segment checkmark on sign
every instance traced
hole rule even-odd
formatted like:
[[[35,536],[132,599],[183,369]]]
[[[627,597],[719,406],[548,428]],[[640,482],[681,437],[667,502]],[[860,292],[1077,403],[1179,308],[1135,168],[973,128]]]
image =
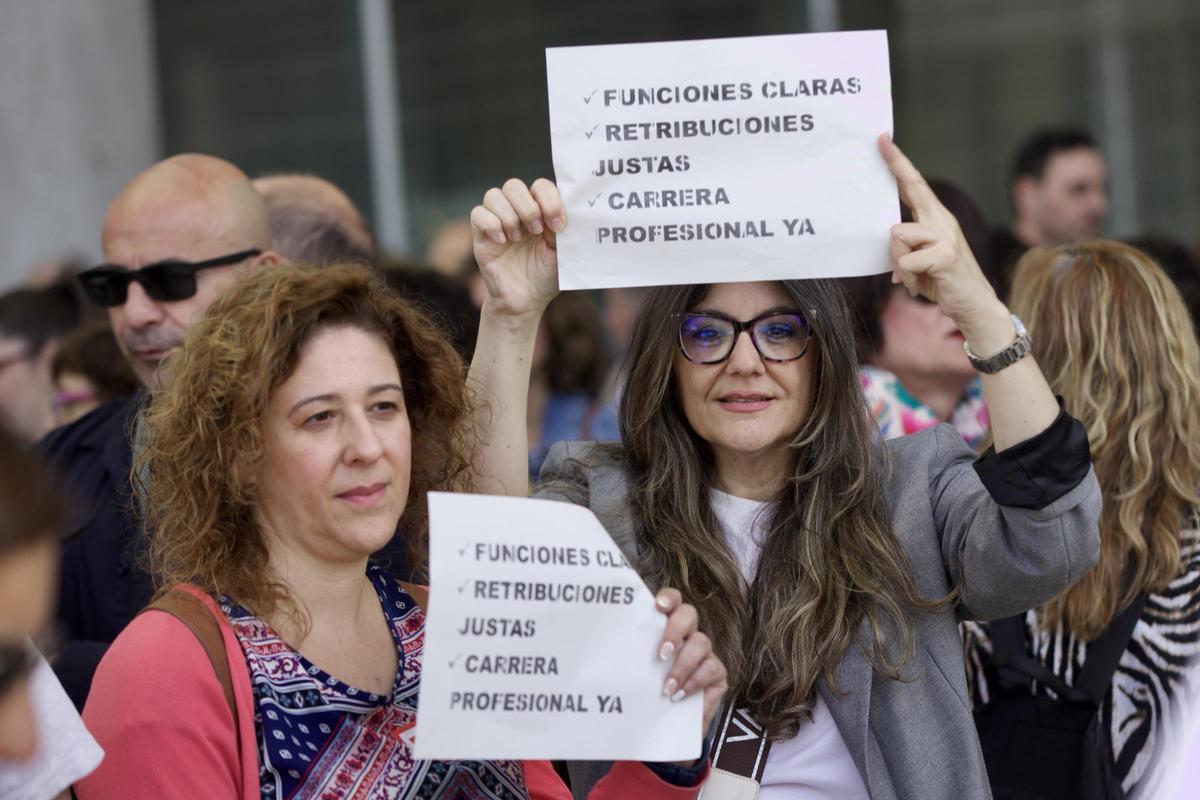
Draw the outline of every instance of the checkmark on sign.
[[[595,131],[599,126],[597,123],[589,132],[585,132],[585,136],[590,139],[593,135]]]
[[[461,654],[460,654],[448,662],[451,669],[453,669],[456,664],[461,658]]]
[[[460,556],[465,555],[466,551],[470,548],[470,544],[468,541],[463,547],[459,549]]]
[[[592,99],[598,90],[594,90],[588,95],[582,98],[585,104],[590,104],[591,99]]]
[[[468,580],[458,587],[458,591],[461,595],[472,581]]]
[[[588,201],[589,207],[593,207],[597,201],[602,195],[602,193],[598,193],[595,197]]]

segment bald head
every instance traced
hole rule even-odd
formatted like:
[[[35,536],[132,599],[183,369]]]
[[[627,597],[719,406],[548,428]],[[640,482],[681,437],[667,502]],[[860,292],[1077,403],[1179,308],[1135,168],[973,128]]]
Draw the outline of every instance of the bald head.
[[[207,309],[208,305],[235,281],[240,272],[276,262],[277,258],[270,250],[270,231],[265,204],[243,172],[225,160],[205,155],[187,154],[165,159],[133,178],[111,202],[104,220],[101,239],[105,262],[134,272],[165,261],[196,263],[256,250],[261,252],[221,266],[194,271],[194,284],[181,291],[174,285],[166,294],[158,283],[147,283],[148,278],[128,283],[124,302],[108,309],[114,332],[140,379],[154,388],[168,377],[159,371],[159,366],[182,341],[186,328]]]
[[[135,268],[140,265],[127,263],[109,250],[131,238],[144,241],[149,238],[162,239],[161,245],[169,249],[200,244],[206,252],[216,247],[209,257],[229,249],[269,249],[269,224],[265,205],[245,173],[227,161],[211,156],[196,154],[183,154],[161,161],[133,178],[112,201],[105,217],[102,233],[102,245],[107,260]],[[178,253],[145,254],[150,261],[182,256]]]
[[[374,263],[377,259],[376,241],[358,209],[346,194],[330,181],[312,175],[296,174],[280,174],[256,178],[252,184],[265,201],[269,217],[272,248],[290,261],[321,265],[352,259],[358,259]]]

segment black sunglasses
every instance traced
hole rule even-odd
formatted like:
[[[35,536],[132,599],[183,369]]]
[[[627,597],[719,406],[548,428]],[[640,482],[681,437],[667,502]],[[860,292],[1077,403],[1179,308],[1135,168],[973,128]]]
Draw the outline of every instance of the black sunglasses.
[[[0,695],[14,684],[29,674],[36,662],[36,657],[32,649],[24,643],[0,643]]]
[[[174,302],[192,297],[197,290],[196,273],[204,269],[229,265],[260,255],[261,251],[256,248],[198,262],[171,260],[159,262],[134,270],[119,265],[105,264],[79,273],[78,279],[89,299],[100,307],[114,307],[126,303],[128,286],[133,280],[140,284],[151,299],[162,302]]]
[[[688,361],[696,364],[709,365],[722,362],[730,358],[740,333],[747,331],[755,348],[762,359],[773,363],[785,363],[799,359],[805,354],[810,337],[810,326],[800,311],[772,310],[747,321],[741,321],[717,312],[691,312],[674,315],[679,319],[678,344],[681,352]]]

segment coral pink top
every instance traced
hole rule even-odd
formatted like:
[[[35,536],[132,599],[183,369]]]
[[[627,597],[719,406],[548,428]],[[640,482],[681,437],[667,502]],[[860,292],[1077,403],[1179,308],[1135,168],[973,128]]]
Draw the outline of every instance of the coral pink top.
[[[237,720],[231,719],[229,707],[204,648],[184,623],[168,613],[153,610],[139,615],[114,641],[96,673],[82,718],[107,755],[97,770],[75,786],[79,800],[136,800],[167,797],[260,800],[259,759],[254,720],[254,701],[248,667],[234,632],[212,598],[194,587],[180,587],[199,597],[218,620],[233,683]],[[589,800],[616,800],[635,797],[668,800],[693,800],[701,788],[672,786],[640,762],[619,762],[591,791]],[[525,776],[531,800],[571,800],[570,792],[547,761],[524,761]]]

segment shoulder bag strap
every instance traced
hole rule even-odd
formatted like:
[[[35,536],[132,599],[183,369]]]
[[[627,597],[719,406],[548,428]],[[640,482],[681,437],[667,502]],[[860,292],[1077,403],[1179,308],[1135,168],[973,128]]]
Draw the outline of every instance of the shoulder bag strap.
[[[1035,680],[1053,690],[1061,699],[1076,703],[1091,703],[1091,697],[1080,689],[1069,686],[1058,676],[1029,654],[1025,638],[1025,613],[989,622],[988,628],[992,643],[992,662],[996,669],[1001,689],[1007,692],[1018,688],[1029,692],[1031,680]]]
[[[764,728],[754,720],[746,709],[736,708],[736,703],[731,700],[724,706],[720,723],[712,749],[712,767],[716,769],[761,782],[771,744]]]
[[[159,610],[174,616],[186,625],[200,643],[209,659],[221,688],[233,719],[234,729],[240,734],[234,691],[224,642],[219,625],[210,610],[198,599],[183,591],[175,590],[168,592],[149,605],[145,610]]]
[[[1093,700],[1098,706],[1103,703],[1122,655],[1128,646],[1147,599],[1144,591],[1135,597],[1134,601],[1114,618],[1103,635],[1088,645],[1085,662],[1076,679],[1075,686]]]

